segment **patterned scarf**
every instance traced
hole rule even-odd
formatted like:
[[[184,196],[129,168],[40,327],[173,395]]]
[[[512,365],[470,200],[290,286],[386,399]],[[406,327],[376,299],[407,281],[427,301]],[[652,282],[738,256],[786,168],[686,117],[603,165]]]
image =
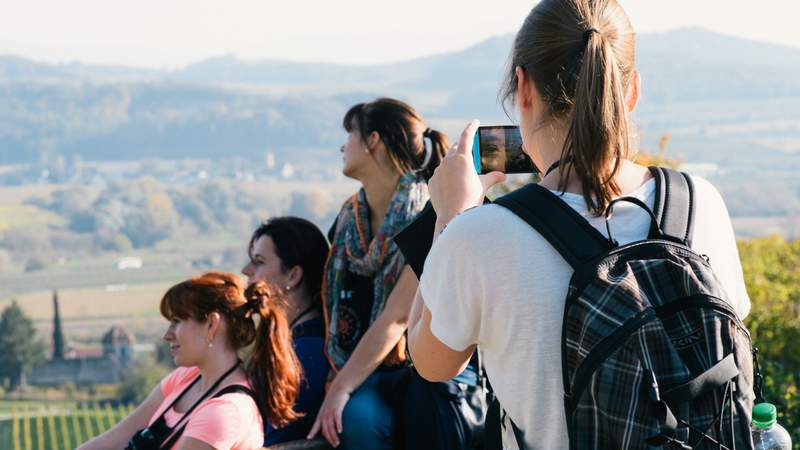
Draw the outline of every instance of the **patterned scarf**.
[[[386,302],[398,279],[405,263],[403,256],[391,238],[402,230],[422,210],[428,199],[427,185],[412,174],[408,173],[400,178],[398,186],[392,198],[383,223],[375,236],[370,241],[369,211],[363,189],[345,202],[339,214],[325,273],[323,288],[323,299],[327,322],[327,333],[326,352],[332,364],[338,369],[346,363],[352,351],[343,348],[343,340],[359,339],[383,310]],[[344,298],[345,280],[348,271],[355,274],[372,278],[373,299],[353,298]],[[353,311],[365,309],[352,307],[355,301],[371,301],[369,317],[353,317]]]

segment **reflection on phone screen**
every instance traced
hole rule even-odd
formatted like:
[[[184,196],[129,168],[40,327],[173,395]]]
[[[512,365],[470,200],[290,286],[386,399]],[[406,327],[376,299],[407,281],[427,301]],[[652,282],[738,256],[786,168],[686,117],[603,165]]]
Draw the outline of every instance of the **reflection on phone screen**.
[[[529,158],[522,150],[522,141],[518,127],[479,127],[481,173],[487,173],[493,171],[500,171],[506,173],[532,173],[534,168]]]

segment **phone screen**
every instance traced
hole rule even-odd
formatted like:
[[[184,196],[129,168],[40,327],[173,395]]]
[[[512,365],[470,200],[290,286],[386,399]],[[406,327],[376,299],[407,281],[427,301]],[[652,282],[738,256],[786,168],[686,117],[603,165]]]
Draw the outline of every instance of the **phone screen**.
[[[529,157],[522,149],[522,141],[518,126],[481,126],[477,130],[473,146],[473,157],[476,170],[480,175],[494,171],[499,171],[507,174],[524,173],[535,173],[536,169]]]

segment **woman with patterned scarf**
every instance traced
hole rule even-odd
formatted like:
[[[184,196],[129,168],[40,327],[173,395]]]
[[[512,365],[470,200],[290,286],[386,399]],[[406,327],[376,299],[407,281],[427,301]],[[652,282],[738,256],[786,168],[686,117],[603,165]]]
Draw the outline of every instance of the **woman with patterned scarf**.
[[[400,100],[380,98],[374,101],[353,106],[344,117],[343,126],[349,134],[346,143],[342,146],[344,175],[359,181],[363,187],[345,202],[329,235],[332,246],[326,267],[323,294],[327,333],[326,352],[334,375],[309,437],[321,432],[331,445],[348,449],[391,449],[395,413],[378,389],[382,379],[405,364],[405,333],[412,301],[419,283],[392,239],[422,210],[428,200],[427,181],[446,152],[448,141],[444,134],[427,127],[415,109]]]

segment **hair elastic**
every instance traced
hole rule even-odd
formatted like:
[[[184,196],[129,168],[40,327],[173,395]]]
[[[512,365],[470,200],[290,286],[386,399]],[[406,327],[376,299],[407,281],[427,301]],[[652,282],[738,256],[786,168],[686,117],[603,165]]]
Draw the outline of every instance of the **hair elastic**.
[[[425,153],[423,161],[421,164],[419,169],[417,169],[417,172],[424,170],[428,165],[431,159],[433,151],[433,144],[432,142],[430,146],[426,145],[425,144],[424,139],[423,142],[423,148]]]
[[[598,35],[602,35],[599,30],[593,27],[586,29],[583,33],[583,37],[584,43],[588,43],[588,41],[592,33],[597,33]]]
[[[430,134],[431,136],[433,130],[429,127],[424,130],[422,134],[423,140],[423,149],[425,153],[423,160],[419,168],[414,171],[416,173],[425,170],[429,163],[431,159],[433,151],[433,142],[430,146],[426,145],[424,139],[426,138],[430,139]]]

